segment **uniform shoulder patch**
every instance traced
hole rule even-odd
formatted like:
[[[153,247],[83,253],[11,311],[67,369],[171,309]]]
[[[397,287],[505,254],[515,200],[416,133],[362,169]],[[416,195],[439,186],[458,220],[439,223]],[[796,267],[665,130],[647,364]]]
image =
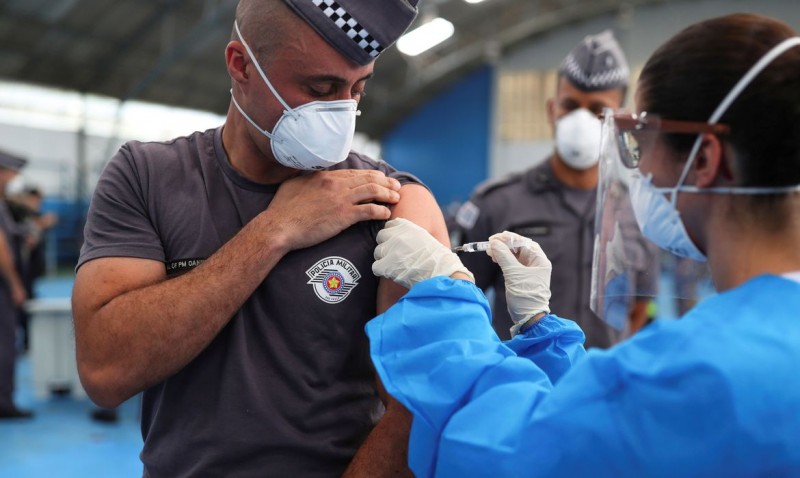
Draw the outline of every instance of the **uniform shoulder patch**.
[[[317,297],[326,303],[333,304],[339,303],[345,300],[350,293],[358,284],[361,274],[351,262],[344,258],[336,256],[331,256],[320,260],[305,272],[309,278],[308,284],[312,286]]]
[[[480,214],[480,210],[472,201],[466,201],[458,210],[455,217],[456,223],[464,229],[469,230],[473,228]]]

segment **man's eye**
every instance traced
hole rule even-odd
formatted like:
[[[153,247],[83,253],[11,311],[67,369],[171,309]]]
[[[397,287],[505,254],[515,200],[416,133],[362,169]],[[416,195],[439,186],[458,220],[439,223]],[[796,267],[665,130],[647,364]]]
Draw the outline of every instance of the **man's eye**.
[[[332,91],[328,90],[326,91],[322,91],[312,88],[309,89],[311,96],[316,97],[323,97],[328,96],[332,94]]]
[[[562,113],[566,114],[578,109],[579,105],[571,102],[565,102],[560,105]]]

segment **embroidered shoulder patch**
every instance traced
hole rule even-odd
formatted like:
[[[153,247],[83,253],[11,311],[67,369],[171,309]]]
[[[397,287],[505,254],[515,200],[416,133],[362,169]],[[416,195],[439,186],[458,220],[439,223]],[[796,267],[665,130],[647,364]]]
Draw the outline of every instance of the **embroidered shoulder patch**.
[[[470,230],[473,228],[480,214],[480,210],[472,201],[468,201],[462,205],[456,213],[456,223],[465,229]]]
[[[306,271],[306,275],[311,279],[306,283],[312,285],[315,293],[322,301],[332,304],[342,302],[358,284],[361,275],[354,265],[346,259],[338,256],[330,256],[319,261]]]

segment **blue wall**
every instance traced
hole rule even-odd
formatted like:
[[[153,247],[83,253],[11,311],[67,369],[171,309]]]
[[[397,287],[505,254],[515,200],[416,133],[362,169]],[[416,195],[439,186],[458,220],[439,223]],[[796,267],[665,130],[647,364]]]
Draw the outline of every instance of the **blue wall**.
[[[445,208],[453,201],[462,202],[469,198],[470,193],[478,183],[486,179],[488,170],[492,71],[490,67],[484,67],[466,77],[420,108],[382,139],[382,157],[389,163],[398,169],[413,173],[430,187],[441,207]]]

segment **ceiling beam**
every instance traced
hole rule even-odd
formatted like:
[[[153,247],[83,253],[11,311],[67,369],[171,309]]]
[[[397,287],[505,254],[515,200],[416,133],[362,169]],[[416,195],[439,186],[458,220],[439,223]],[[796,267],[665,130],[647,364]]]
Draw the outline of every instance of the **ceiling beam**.
[[[92,72],[80,86],[78,90],[85,91],[98,87],[110,77],[115,70],[114,65],[119,62],[114,59],[124,58],[134,46],[141,44],[141,39],[145,37],[162,22],[164,18],[186,0],[165,0],[146,17],[130,34],[111,45],[107,53],[96,61]]]
[[[51,59],[59,56],[59,52],[70,47],[72,43],[69,39],[75,39],[80,38],[95,42],[100,41],[97,38],[66,28],[61,21],[51,22],[44,21],[42,18],[29,15],[17,15],[24,18],[28,21],[46,29],[45,33],[41,35],[32,54],[29,55],[25,64],[20,70],[19,77],[23,79],[32,79],[37,68],[42,64],[47,62]],[[64,6],[65,10],[61,14],[60,20],[76,7],[77,2],[72,2]],[[56,37],[64,37],[68,40],[52,41]],[[105,8],[111,8],[112,5],[105,4]]]
[[[127,93],[122,99],[124,101],[138,97],[160,78],[175,64],[181,61],[194,52],[202,48],[204,44],[213,38],[212,29],[220,28],[222,19],[232,19],[239,0],[225,0],[214,9],[209,11],[195,27],[171,50],[163,54],[157,61],[155,67],[145,74]]]

